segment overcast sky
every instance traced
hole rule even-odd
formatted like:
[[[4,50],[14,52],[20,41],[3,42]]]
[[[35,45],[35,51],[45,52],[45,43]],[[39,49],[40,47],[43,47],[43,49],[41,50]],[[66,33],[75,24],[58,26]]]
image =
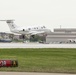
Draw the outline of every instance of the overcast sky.
[[[0,19],[15,19],[15,21],[16,25],[21,26],[26,26],[30,25],[28,26],[39,25],[44,25],[52,30],[55,28],[60,28],[60,24],[62,28],[76,28],[76,0],[0,0]],[[4,22],[0,22],[0,30],[1,32],[6,31],[10,31],[8,25]]]

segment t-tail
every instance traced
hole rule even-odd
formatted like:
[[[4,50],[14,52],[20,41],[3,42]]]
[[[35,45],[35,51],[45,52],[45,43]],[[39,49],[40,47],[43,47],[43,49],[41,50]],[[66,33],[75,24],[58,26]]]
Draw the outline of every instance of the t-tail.
[[[6,22],[8,25],[10,29],[10,31],[12,31],[13,32],[17,27],[14,23],[13,21],[15,20],[0,20],[1,21],[6,21]]]

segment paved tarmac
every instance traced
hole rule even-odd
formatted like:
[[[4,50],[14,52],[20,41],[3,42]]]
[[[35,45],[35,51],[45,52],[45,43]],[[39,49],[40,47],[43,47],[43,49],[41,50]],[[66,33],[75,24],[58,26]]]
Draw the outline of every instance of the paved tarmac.
[[[76,44],[45,44],[33,43],[0,43],[0,48],[76,48]]]
[[[76,74],[67,74],[55,73],[38,73],[28,72],[30,73],[26,72],[0,72],[0,75],[76,75]]]

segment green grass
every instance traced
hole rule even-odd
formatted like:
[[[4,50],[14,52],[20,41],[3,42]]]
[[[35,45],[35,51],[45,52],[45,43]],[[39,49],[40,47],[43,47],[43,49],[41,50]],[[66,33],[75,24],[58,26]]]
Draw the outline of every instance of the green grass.
[[[54,48],[46,48],[44,49],[0,49],[0,59],[14,59],[12,60],[16,59],[18,60],[19,66],[14,68],[0,68],[0,71],[14,71],[29,72],[50,72],[54,73],[52,72],[57,73],[55,72],[62,73],[76,73],[76,49],[70,49],[58,48],[60,49],[56,48],[58,49]]]

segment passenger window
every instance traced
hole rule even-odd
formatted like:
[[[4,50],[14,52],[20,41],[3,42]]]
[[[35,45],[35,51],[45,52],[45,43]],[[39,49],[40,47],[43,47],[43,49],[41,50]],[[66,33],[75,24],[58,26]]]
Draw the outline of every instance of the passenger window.
[[[28,30],[31,30],[31,28],[28,28]]]
[[[35,27],[34,29],[36,29]]]

